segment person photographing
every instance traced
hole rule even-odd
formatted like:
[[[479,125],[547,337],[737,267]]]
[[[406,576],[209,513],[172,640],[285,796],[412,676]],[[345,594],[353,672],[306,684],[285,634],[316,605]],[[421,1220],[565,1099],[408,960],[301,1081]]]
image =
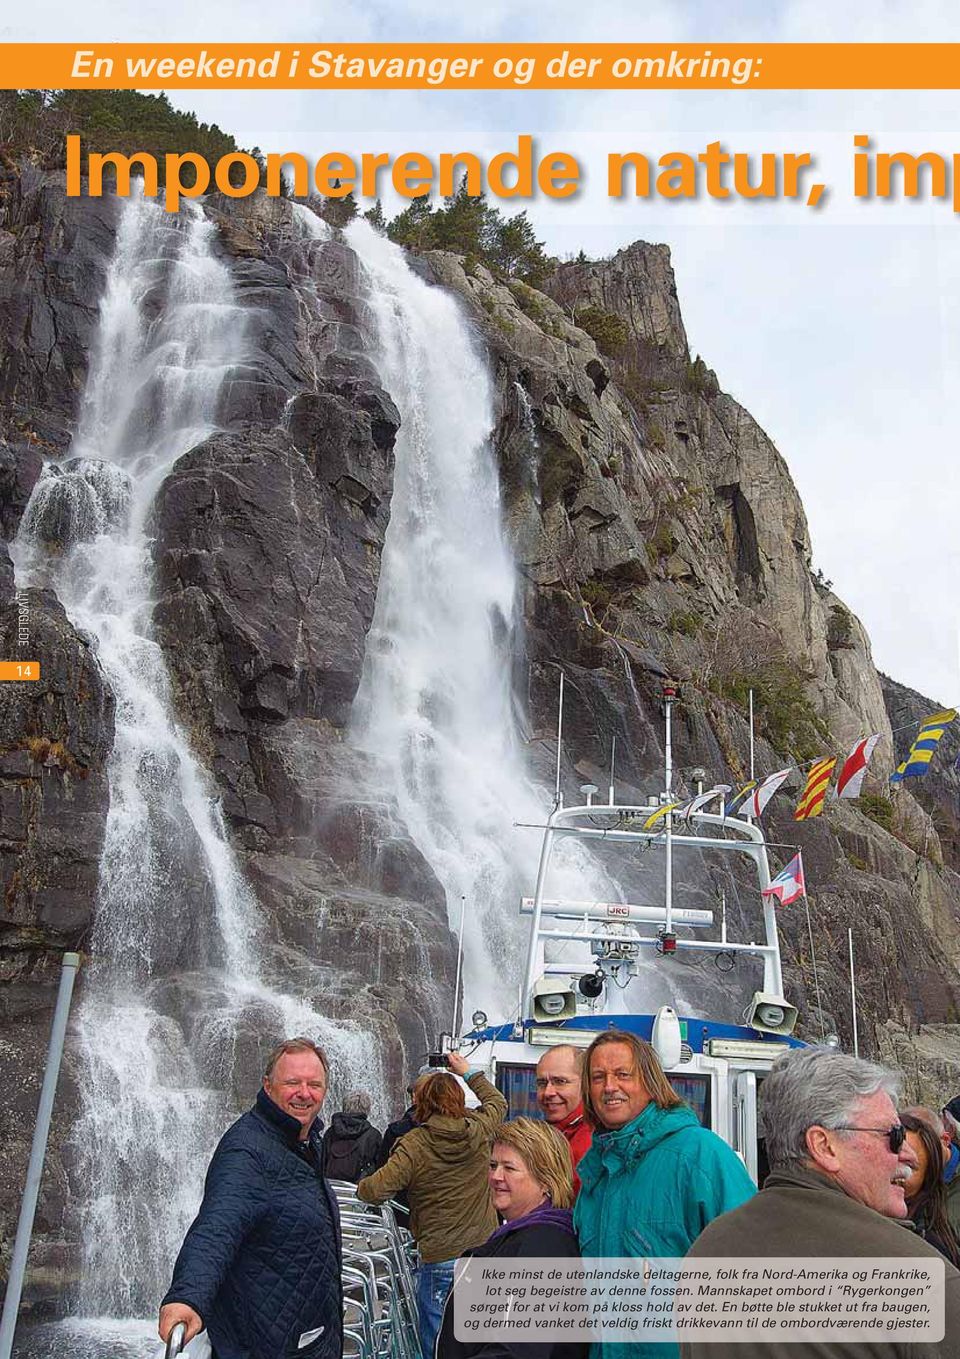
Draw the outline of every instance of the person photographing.
[[[418,1247],[421,1263],[417,1273],[417,1295],[422,1353],[432,1356],[443,1307],[452,1284],[455,1259],[465,1251],[483,1244],[499,1224],[490,1197],[487,1178],[490,1145],[507,1112],[506,1100],[479,1069],[471,1069],[469,1062],[457,1052],[447,1054],[448,1067],[423,1076],[417,1083],[413,1095],[416,1126],[399,1139],[383,1168],[359,1181],[357,1193],[362,1202],[381,1203],[406,1189],[410,1208],[410,1228]],[[463,1088],[455,1077],[462,1077],[480,1102],[479,1109],[467,1111]]]

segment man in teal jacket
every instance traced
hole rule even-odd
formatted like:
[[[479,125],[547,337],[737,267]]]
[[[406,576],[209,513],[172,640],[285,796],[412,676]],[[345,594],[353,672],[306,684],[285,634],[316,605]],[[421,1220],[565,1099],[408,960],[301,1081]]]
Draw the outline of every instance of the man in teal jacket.
[[[583,1257],[683,1256],[711,1220],[748,1200],[757,1190],[738,1157],[717,1135],[700,1125],[693,1111],[675,1094],[650,1044],[632,1034],[611,1029],[600,1034],[586,1053],[583,1076],[584,1108],[597,1130],[591,1148],[577,1166],[582,1186],[575,1206],[574,1221]],[[591,1359],[618,1359],[671,1359],[679,1353],[676,1344],[609,1341],[591,1348]]]

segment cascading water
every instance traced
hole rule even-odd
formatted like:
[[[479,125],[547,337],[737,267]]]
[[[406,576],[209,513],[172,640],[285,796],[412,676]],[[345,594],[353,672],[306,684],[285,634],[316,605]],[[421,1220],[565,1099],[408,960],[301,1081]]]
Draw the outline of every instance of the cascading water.
[[[400,250],[360,221],[346,232],[366,271],[377,330],[377,351],[371,356],[401,415],[392,503],[375,611],[353,721],[354,741],[384,762],[409,833],[444,885],[452,928],[458,931],[464,905],[465,1012],[478,1005],[494,1016],[514,1011],[525,936],[517,915],[518,898],[531,885],[540,839],[538,831],[518,829],[514,822],[543,823],[546,795],[529,780],[516,727],[510,680],[516,621],[514,564],[503,536],[497,473],[490,444],[495,419],[491,383],[454,298],[425,283],[410,270]],[[567,898],[610,899],[615,889],[597,865],[570,846],[552,878],[553,889]]]
[[[541,505],[540,474],[541,448],[532,405],[528,392],[520,381],[515,381],[514,386],[520,406],[523,430],[528,446],[529,454],[526,464],[530,492],[535,505],[539,510]]]
[[[194,203],[174,217],[139,196],[123,205],[117,243],[101,308],[99,337],[70,458],[46,471],[28,507],[15,553],[19,583],[53,585],[74,624],[91,636],[116,700],[116,738],[108,770],[110,798],[89,967],[76,1018],[82,1067],[82,1113],[74,1135],[85,1260],[80,1312],[123,1317],[154,1314],[185,1228],[196,1209],[209,1150],[229,1120],[231,1102],[252,1092],[231,1089],[235,1051],[301,1031],[320,1038],[341,1071],[365,1070],[372,1090],[383,1084],[373,1044],[357,1029],[336,1024],[274,990],[265,975],[257,906],[229,847],[217,802],[173,716],[165,664],[151,629],[150,511],[158,487],[178,458],[214,430],[224,382],[244,360],[245,313],[235,299],[229,270],[212,254],[213,226]],[[66,550],[52,559],[44,549],[52,538]]]

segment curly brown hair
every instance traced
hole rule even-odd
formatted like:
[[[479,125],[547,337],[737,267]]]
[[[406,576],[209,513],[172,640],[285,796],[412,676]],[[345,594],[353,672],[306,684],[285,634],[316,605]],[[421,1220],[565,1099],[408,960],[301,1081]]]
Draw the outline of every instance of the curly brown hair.
[[[419,1124],[424,1124],[433,1114],[456,1118],[465,1116],[466,1107],[464,1094],[461,1086],[452,1074],[439,1071],[421,1077],[414,1086],[413,1097],[414,1117]]]

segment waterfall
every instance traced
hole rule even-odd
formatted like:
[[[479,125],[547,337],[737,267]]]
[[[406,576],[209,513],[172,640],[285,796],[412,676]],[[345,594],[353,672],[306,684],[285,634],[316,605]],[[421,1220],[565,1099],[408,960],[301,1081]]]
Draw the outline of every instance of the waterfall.
[[[183,1234],[198,1205],[208,1156],[239,1099],[249,1104],[252,1089],[235,1090],[237,1065],[281,1037],[306,1032],[327,1046],[335,1072],[364,1070],[373,1089],[382,1082],[372,1042],[355,1027],[334,1023],[273,989],[265,968],[258,907],[229,845],[216,796],[173,715],[168,674],[151,626],[152,573],[148,524],[156,491],[178,458],[216,429],[224,381],[245,359],[246,314],[235,298],[229,269],[213,254],[214,226],[194,202],[172,216],[141,196],[124,201],[78,428],[67,460],[47,468],[27,508],[15,553],[19,585],[52,585],[75,626],[89,635],[116,699],[116,737],[108,768],[110,798],[90,953],[76,1018],[82,1109],[72,1137],[81,1202],[84,1277],[79,1310],[86,1315],[134,1316],[155,1313]],[[51,540],[63,550],[50,557]]]
[[[534,504],[539,511],[541,507],[540,474],[541,447],[532,404],[529,394],[521,381],[515,381],[514,386],[520,406],[522,428],[528,446],[529,456],[526,463],[527,481]]]
[[[375,612],[353,719],[353,740],[381,761],[409,832],[445,888],[451,929],[458,932],[464,908],[465,1014],[478,1005],[494,1017],[514,1013],[527,930],[518,917],[519,896],[532,888],[541,833],[516,827],[515,821],[542,825],[550,797],[529,778],[514,711],[511,678],[517,623],[515,565],[502,531],[498,475],[490,440],[495,421],[493,392],[485,361],[453,296],[429,286],[410,270],[400,249],[362,222],[353,222],[346,233],[365,270],[376,329],[376,351],[370,355],[401,414],[392,502]],[[552,879],[552,895],[609,899],[616,888],[577,846],[567,846]]]

